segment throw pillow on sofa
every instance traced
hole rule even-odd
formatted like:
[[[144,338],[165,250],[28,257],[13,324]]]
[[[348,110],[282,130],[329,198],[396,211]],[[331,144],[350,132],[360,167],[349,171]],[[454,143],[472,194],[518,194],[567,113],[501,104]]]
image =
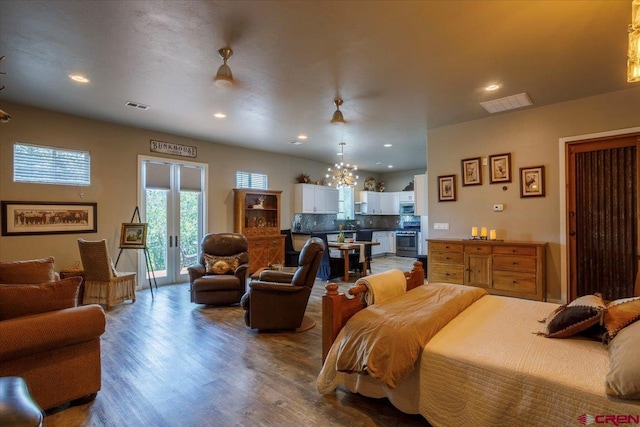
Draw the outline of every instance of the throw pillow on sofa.
[[[39,284],[56,280],[56,275],[54,269],[54,257],[47,257],[47,258],[19,261],[8,261],[0,262],[0,283],[5,284]]]
[[[65,279],[54,282],[44,283],[37,285],[22,285],[0,284],[0,320],[4,320],[12,318],[75,307],[78,290],[82,281],[82,277],[70,277]]]

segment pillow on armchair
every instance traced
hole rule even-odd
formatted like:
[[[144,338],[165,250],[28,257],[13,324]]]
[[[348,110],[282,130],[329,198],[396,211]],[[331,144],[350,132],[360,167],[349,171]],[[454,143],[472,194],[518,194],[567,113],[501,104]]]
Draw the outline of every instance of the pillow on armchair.
[[[54,257],[46,257],[48,258],[20,261],[10,261],[0,262],[0,284],[37,284],[54,281],[59,278],[54,269]]]
[[[54,282],[44,283],[38,285],[22,284],[17,285],[13,284],[0,284],[0,320],[4,320],[12,318],[52,311],[75,307],[78,290],[83,278],[75,276]]]

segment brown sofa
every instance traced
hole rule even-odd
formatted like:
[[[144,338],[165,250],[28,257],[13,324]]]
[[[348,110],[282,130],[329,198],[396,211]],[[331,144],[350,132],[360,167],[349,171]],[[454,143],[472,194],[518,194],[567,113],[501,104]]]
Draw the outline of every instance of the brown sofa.
[[[34,400],[44,411],[68,402],[80,403],[92,400],[101,387],[100,337],[105,330],[105,313],[99,305],[76,306],[77,294],[82,278],[77,276],[57,281],[53,269],[53,257],[41,260],[10,262],[0,262],[0,376],[16,376],[24,379]],[[54,281],[41,280],[54,277]]]

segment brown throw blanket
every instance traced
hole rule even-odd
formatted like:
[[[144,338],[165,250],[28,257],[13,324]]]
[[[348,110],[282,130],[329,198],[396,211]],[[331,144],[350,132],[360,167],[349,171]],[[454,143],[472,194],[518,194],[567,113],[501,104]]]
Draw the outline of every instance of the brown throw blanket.
[[[458,314],[488,292],[484,289],[473,287],[440,283],[432,283],[417,288],[390,300],[370,306],[354,315],[345,326],[343,339],[333,345],[339,345],[336,366],[337,371],[351,373],[366,373],[393,388],[413,370],[424,346],[436,333]]]

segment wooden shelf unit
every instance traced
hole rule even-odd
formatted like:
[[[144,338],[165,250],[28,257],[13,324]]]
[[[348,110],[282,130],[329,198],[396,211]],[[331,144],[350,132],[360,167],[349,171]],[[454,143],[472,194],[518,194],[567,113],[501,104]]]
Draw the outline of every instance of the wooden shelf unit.
[[[486,288],[490,293],[494,294],[546,301],[546,242],[528,242],[477,240],[428,239],[428,282],[446,282]]]
[[[244,234],[247,238],[249,246],[249,270],[250,274],[261,268],[266,267],[270,264],[284,264],[284,236],[280,231],[280,224],[281,208],[280,203],[281,191],[269,190],[234,189],[234,232]]]

